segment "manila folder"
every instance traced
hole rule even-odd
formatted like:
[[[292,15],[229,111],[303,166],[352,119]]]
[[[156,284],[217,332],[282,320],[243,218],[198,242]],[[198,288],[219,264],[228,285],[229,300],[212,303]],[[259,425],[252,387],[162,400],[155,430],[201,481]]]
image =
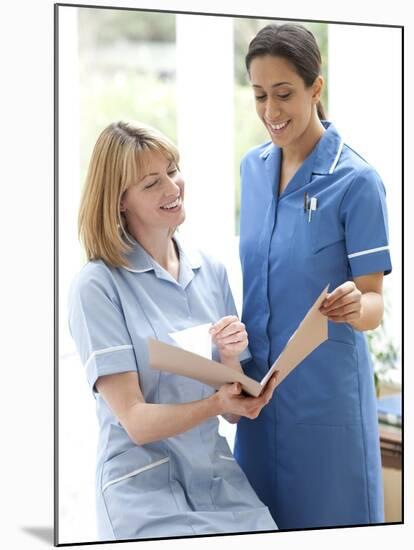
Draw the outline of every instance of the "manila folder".
[[[243,374],[243,372],[175,346],[150,338],[148,339],[149,355],[149,363],[152,368],[192,378],[218,389],[224,384],[239,382],[246,393],[254,396],[258,396],[262,390],[261,384],[253,379]]]
[[[163,342],[148,338],[149,358],[149,363],[152,368],[192,378],[218,389],[224,384],[239,382],[246,393],[255,397],[261,394],[269,379],[275,371],[278,371],[276,386],[302,361],[317,347],[328,338],[327,317],[322,314],[319,309],[327,294],[328,285],[320,295],[308,312],[262,381],[258,382],[239,371],[230,367],[175,346]]]
[[[327,317],[320,312],[319,309],[326,297],[329,285],[327,285],[308,312],[296,330],[288,341],[283,350],[261,382],[263,388],[269,379],[275,371],[278,371],[276,386],[280,384],[288,374],[308,356],[313,351],[321,344],[328,339],[328,322]]]

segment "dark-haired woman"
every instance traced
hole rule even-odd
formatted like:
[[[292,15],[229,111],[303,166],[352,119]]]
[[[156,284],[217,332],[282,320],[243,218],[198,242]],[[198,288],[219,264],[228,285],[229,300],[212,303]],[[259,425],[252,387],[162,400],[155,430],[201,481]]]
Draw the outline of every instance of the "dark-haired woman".
[[[301,25],[267,25],[250,43],[246,64],[255,97],[257,114],[270,134],[270,141],[249,151],[241,164],[242,190],[240,245],[244,289],[243,314],[253,360],[244,368],[250,376],[260,379],[279,354],[294,330],[322,289],[329,283],[331,291],[321,309],[329,321],[329,339],[316,350],[281,384],[268,407],[253,421],[244,418],[238,423],[235,455],[261,500],[268,506],[280,529],[378,523],[383,522],[383,497],[373,372],[364,331],[379,326],[383,315],[382,283],[384,274],[391,272],[384,187],[376,171],[343,141],[334,126],[326,120],[320,100],[323,84],[320,72],[321,56],[313,35]]]

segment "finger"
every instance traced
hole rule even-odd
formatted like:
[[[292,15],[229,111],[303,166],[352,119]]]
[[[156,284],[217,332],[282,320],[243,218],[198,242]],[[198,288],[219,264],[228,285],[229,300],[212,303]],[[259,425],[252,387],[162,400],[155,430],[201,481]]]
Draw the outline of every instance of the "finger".
[[[337,310],[345,306],[354,305],[359,305],[361,301],[361,294],[358,290],[350,293],[339,299],[333,303],[327,306],[322,306],[321,311],[326,314]]]
[[[220,354],[227,356],[238,357],[246,348],[248,346],[243,343],[239,343],[237,344],[229,344],[225,346],[219,346],[219,350]]]
[[[337,307],[331,307],[321,311],[324,314],[329,316],[331,315],[335,316],[336,315],[341,315],[350,311],[354,310],[356,311],[360,309],[360,302],[359,300],[356,302],[344,303],[340,305]]]
[[[341,308],[340,309],[333,312],[330,312],[326,314],[328,318],[334,318],[332,319],[340,318],[344,317],[350,314],[353,314],[360,315],[361,309],[352,305],[347,307]]]
[[[233,383],[225,384],[224,387],[225,391],[231,399],[231,396],[236,396],[240,394],[241,392],[241,385],[237,382]]]
[[[273,376],[272,376],[268,383],[264,392],[263,393],[264,399],[265,397],[265,402],[268,403],[271,399],[273,395],[273,393],[276,387],[276,382],[277,378]]]
[[[352,321],[356,320],[360,318],[360,314],[352,313],[344,316],[342,316],[328,317],[328,320],[335,323],[340,323],[344,322],[348,323]]]
[[[359,304],[351,304],[347,306],[343,306],[343,307],[328,313],[328,316],[333,318],[338,317],[342,317],[355,313],[355,314],[359,313],[361,308]]]
[[[355,289],[355,283],[351,281],[347,281],[347,282],[340,286],[335,289],[332,293],[328,294],[323,303],[321,307],[327,307],[351,292]]]
[[[269,380],[263,392],[259,397],[255,398],[255,405],[256,405],[261,408],[269,403],[274,391],[276,383],[276,380],[273,375]]]
[[[245,325],[239,321],[235,322],[233,322],[226,326],[218,332],[216,332],[216,336],[219,338],[223,338],[229,336],[234,335],[238,333],[245,332]]]
[[[231,323],[238,320],[239,319],[235,316],[225,316],[219,320],[210,327],[209,332],[212,334],[216,334],[222,330],[224,328]]]
[[[242,389],[240,383],[237,382],[232,384],[232,393],[235,394],[240,394]]]
[[[247,342],[247,333],[236,333],[233,335],[231,335],[225,338],[216,338],[218,344],[221,345],[227,345],[236,344],[244,342]]]

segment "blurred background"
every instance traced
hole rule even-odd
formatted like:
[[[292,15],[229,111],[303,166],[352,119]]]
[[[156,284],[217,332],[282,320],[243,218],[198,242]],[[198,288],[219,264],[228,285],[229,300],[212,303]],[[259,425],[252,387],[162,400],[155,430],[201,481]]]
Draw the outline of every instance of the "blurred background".
[[[112,121],[133,119],[154,126],[176,142],[181,154],[181,167],[186,183],[187,220],[180,231],[186,239],[210,252],[226,264],[233,292],[240,313],[242,292],[238,248],[239,204],[239,163],[248,149],[269,139],[257,116],[244,65],[244,58],[249,42],[269,20],[80,7],[60,6],[58,11],[59,93],[58,113],[59,127],[59,490],[59,543],[96,540],[94,512],[94,484],[97,426],[93,399],[73,343],[67,329],[67,296],[70,283],[85,261],[77,236],[77,210],[90,156],[99,133]],[[322,53],[325,84],[323,102],[325,109],[346,142],[376,168],[384,181],[387,191],[393,273],[385,278],[386,313],[381,327],[368,333],[379,398],[395,398],[401,388],[400,344],[401,340],[401,71],[400,31],[393,28],[301,22],[314,33]],[[401,517],[401,469],[398,462],[388,461],[384,470],[384,484],[387,494],[386,521],[399,521]],[[394,458],[399,453],[401,414],[385,407],[381,420],[386,427],[387,452]],[[220,430],[233,446],[235,428],[222,419]]]

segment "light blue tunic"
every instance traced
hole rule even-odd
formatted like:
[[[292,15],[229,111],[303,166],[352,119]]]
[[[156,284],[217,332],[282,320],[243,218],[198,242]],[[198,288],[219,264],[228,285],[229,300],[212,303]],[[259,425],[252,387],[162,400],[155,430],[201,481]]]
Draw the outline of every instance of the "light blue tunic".
[[[224,267],[198,252],[184,252],[176,238],[180,253],[180,269],[178,282],[148,255],[136,241],[130,256],[130,269],[108,267],[103,261],[89,262],[82,270],[72,286],[69,304],[69,324],[95,398],[100,429],[97,457],[96,489],[98,533],[100,540],[128,539],[270,530],[277,528],[268,510],[257,497],[232,455],[226,440],[218,432],[218,418],[213,418],[186,432],[165,440],[138,446],[134,444],[94,386],[98,376],[129,371],[138,373],[141,390],[147,403],[183,403],[208,397],[215,390],[194,380],[149,368],[146,338],[151,337],[173,344],[168,334],[194,325],[217,321],[222,316],[237,314]],[[217,359],[217,350],[213,348],[213,356]]]
[[[391,272],[384,185],[372,167],[343,142],[333,125],[325,122],[326,132],[278,198],[281,150],[269,142],[250,151],[241,163],[242,189],[240,240],[244,293],[242,318],[246,325],[253,361],[243,367],[248,374],[259,381],[277,357],[310,306],[329,282],[331,291],[349,279],[375,272]],[[235,455],[261,500],[268,506],[280,529],[376,523],[384,521],[381,469],[373,370],[364,333],[354,330],[349,323],[329,323],[329,339],[312,353],[276,390],[269,406],[263,409],[257,420],[242,419],[238,424],[235,448]],[[310,214],[304,211],[304,193],[317,199],[317,209]]]

